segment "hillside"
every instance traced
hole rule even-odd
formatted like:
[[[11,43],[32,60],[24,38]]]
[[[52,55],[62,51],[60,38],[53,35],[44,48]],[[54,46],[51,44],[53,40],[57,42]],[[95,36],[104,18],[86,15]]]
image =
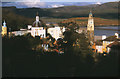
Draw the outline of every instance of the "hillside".
[[[105,3],[101,5],[97,5],[81,6],[67,6],[56,8],[17,8],[13,6],[14,7],[3,7],[2,10],[2,15],[3,13],[2,17],[3,21],[5,19],[7,23],[7,26],[13,29],[14,30],[22,28],[27,28],[28,23],[29,24],[32,24],[35,20],[36,13],[38,12],[41,19],[45,22],[57,22],[57,23],[69,18],[76,18],[76,17],[80,18],[80,19],[76,19],[76,22],[78,22],[78,24],[85,26],[87,23],[87,19],[89,13],[89,10],[92,9],[92,12],[95,19],[95,25],[118,25],[118,11],[119,7],[118,6],[118,2],[108,2],[110,3]],[[82,21],[81,18],[82,18],[86,19]],[[102,23],[104,24],[101,24]]]
[[[119,7],[118,6],[118,2],[108,2],[110,3],[105,3],[101,5],[96,5],[82,6],[67,6],[59,8],[53,9],[50,10],[56,14],[56,16],[59,15],[60,12],[61,16],[63,15],[67,17],[87,17],[89,13],[89,10],[92,9],[92,11],[95,17],[98,17],[110,19],[117,19],[118,17],[118,11]]]
[[[95,26],[101,26],[114,25],[119,25],[118,22],[118,20],[105,19],[101,18],[94,17],[94,20]],[[67,20],[61,22],[63,23],[72,22],[70,21],[75,22],[80,26],[87,26],[88,21],[88,17],[79,17],[75,18],[71,18]]]
[[[39,12],[39,15],[42,17],[49,17],[60,18],[64,18],[79,17],[87,17],[89,13],[89,10],[92,9],[92,11],[95,17],[98,17],[110,19],[117,19],[118,17],[118,11],[119,7],[118,6],[118,2],[108,2],[110,3],[105,3],[101,5],[97,5],[81,6],[67,6],[56,8],[24,8],[8,7],[3,7],[3,14],[7,12],[5,11],[13,12],[13,13],[27,17],[33,18],[36,14],[36,12]]]

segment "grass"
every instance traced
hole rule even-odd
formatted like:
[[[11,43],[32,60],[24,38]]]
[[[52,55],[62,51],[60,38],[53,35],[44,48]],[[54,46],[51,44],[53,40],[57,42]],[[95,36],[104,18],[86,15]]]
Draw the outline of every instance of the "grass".
[[[96,17],[94,17],[94,20],[95,26],[105,26],[110,25],[114,26],[119,25],[118,20],[112,19],[107,19]],[[67,20],[63,21],[64,23],[66,22],[77,21],[75,22],[81,26],[87,26],[88,21],[88,17],[78,17],[76,18],[70,18]]]
[[[49,22],[55,23],[53,22],[58,23],[62,21],[65,21],[66,19],[54,18],[42,18],[40,19],[46,23]]]

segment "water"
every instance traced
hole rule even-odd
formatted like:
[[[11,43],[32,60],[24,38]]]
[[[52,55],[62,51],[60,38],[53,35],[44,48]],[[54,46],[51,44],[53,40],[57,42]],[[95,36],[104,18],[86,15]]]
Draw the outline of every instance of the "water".
[[[118,29],[118,26],[108,26],[106,27],[96,27],[94,28],[98,28],[109,29],[116,29],[114,30]],[[119,29],[120,29],[120,28],[119,27]]]
[[[120,29],[120,28],[118,28],[118,26],[107,26],[107,27],[95,27],[94,33],[96,36],[102,36],[102,35],[111,36],[114,35],[117,32],[117,33],[120,33],[120,31],[117,31],[118,29]],[[105,29],[113,29],[113,30],[105,30]],[[101,28],[101,29],[97,29],[97,28]],[[104,28],[102,29],[102,28]],[[103,30],[104,29],[104,30]]]
[[[95,29],[94,34],[97,36],[103,36],[101,35],[111,36],[115,34],[116,32],[119,33],[120,33],[120,31],[108,30],[101,30]]]

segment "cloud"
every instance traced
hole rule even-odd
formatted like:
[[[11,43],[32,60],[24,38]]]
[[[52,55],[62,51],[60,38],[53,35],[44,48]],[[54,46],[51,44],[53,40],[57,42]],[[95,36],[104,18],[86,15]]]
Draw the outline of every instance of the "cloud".
[[[41,2],[40,0],[24,0],[26,1],[18,2],[18,3],[22,5],[24,5],[28,7],[42,7],[46,6],[45,2]]]
[[[63,7],[65,5],[58,5],[54,4],[56,5],[51,5],[52,8]]]
[[[101,5],[101,2],[97,2],[96,4]]]
[[[18,0],[15,2],[41,2],[41,0]]]

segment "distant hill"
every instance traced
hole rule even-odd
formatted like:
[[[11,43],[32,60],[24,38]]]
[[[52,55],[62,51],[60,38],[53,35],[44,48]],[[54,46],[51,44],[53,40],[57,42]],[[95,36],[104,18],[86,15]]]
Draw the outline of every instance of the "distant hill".
[[[48,18],[47,19],[48,21],[52,21],[52,20],[56,21],[53,19],[51,20],[51,18],[55,18],[60,19],[56,22],[58,22],[62,21],[62,17],[64,19],[70,18],[83,17],[88,17],[88,15],[91,8],[92,10],[93,16],[96,18],[101,18],[106,19],[108,20],[107,22],[107,23],[112,24],[117,23],[118,25],[117,21],[118,17],[118,10],[120,7],[118,7],[118,2],[108,2],[110,3],[106,3],[99,5],[97,5],[93,4],[95,5],[83,6],[67,6],[56,8],[17,8],[13,6],[14,7],[3,7],[2,10],[2,19],[7,21],[7,25],[15,30],[18,29],[22,28],[26,28],[28,24],[32,24],[35,19],[36,13],[38,12],[40,17]],[[47,20],[45,19],[44,19],[45,22]],[[108,19],[111,19],[109,20]],[[105,24],[105,21],[104,22]]]
[[[6,11],[13,12],[13,13],[27,17],[33,18],[36,14],[36,12],[39,12],[39,15],[42,17],[49,17],[60,18],[64,18],[79,17],[88,17],[89,11],[91,8],[95,17],[99,17],[111,19],[117,19],[118,17],[118,10],[120,7],[118,7],[118,2],[108,2],[110,3],[105,3],[100,5],[92,4],[94,5],[82,6],[67,6],[56,8],[23,8],[19,9],[21,8],[9,7],[3,7],[3,13],[6,13]]]
[[[16,6],[18,8],[30,8],[35,6],[35,7],[42,8],[55,8],[65,6],[70,6],[74,5],[79,6],[84,6],[94,4],[96,4],[96,2],[42,2],[44,3],[40,2],[36,2],[34,3],[30,2],[29,7],[28,5],[29,1],[25,2],[2,2],[2,6],[6,7],[9,6]],[[36,6],[36,5],[37,5],[38,6]]]

